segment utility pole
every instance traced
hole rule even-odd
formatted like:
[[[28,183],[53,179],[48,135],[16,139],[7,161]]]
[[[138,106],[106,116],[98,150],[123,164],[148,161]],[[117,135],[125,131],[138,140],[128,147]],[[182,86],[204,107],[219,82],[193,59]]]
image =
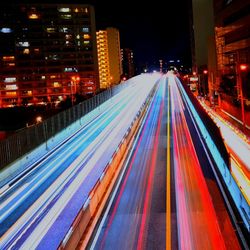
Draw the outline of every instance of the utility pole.
[[[239,91],[241,103],[241,110],[242,116],[243,130],[245,130],[245,125],[246,127],[245,121],[245,117],[244,100],[243,90],[242,81],[242,72],[243,72],[247,70],[247,65],[245,64],[239,64],[238,67],[238,75]]]

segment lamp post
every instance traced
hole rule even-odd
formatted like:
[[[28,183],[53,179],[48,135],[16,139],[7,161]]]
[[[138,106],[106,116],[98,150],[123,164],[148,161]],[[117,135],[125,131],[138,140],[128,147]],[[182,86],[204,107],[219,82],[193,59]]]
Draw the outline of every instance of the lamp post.
[[[237,76],[238,80],[239,92],[241,103],[241,113],[243,126],[243,130],[245,130],[245,118],[244,101],[243,91],[242,82],[242,72],[245,72],[247,69],[247,65],[245,64],[238,64],[238,72]]]
[[[74,104],[74,100],[73,95],[76,94],[76,84],[80,81],[80,77],[78,76],[72,76],[71,79],[71,85],[70,83],[71,89],[71,97],[72,107]],[[74,92],[73,89],[73,84],[74,86]]]

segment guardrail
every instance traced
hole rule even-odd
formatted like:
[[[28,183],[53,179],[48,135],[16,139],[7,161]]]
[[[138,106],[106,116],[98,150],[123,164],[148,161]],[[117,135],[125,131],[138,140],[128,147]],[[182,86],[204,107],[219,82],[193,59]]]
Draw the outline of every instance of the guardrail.
[[[250,207],[241,190],[237,184],[231,173],[230,163],[229,159],[229,155],[223,141],[219,128],[213,123],[214,125],[211,124],[212,119],[204,110],[201,105],[195,97],[190,95],[189,91],[183,83],[180,85],[184,88],[181,90],[189,106],[193,116],[197,124],[207,146],[212,156],[217,168],[214,172],[215,176],[216,176],[218,172],[222,180],[223,185],[225,185],[226,189],[220,186],[221,191],[226,202],[228,206],[229,211],[235,225],[238,234],[243,244],[245,244],[245,238],[242,233],[242,229],[241,225],[245,226],[244,227],[243,232],[248,231],[248,235],[250,231]],[[231,205],[230,208],[227,200],[229,196],[235,208],[234,214]],[[227,190],[228,197],[225,197],[225,193],[224,189]],[[216,130],[211,130],[215,126],[216,126]],[[216,135],[220,137],[216,139]],[[237,221],[236,218],[236,213],[237,215]]]
[[[1,170],[22,156],[26,154],[36,148],[43,143],[47,143],[49,139],[53,137],[69,126],[73,123],[77,121],[82,117],[87,114],[106,101],[114,96],[129,85],[129,84],[133,83],[133,78],[123,83],[115,86],[73,107],[61,112],[54,116],[42,122],[32,126],[23,129],[17,133],[12,135],[4,140],[0,141],[0,170]],[[47,152],[49,149],[47,144],[46,146]]]

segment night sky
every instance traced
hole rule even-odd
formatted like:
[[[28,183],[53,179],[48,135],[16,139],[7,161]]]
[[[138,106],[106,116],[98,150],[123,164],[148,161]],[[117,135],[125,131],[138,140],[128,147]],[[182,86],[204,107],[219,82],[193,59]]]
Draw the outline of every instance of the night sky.
[[[158,64],[159,59],[163,59],[164,61],[174,59],[174,60],[179,59],[183,61],[187,64],[191,64],[190,51],[189,24],[188,11],[188,0],[168,1],[165,2],[166,7],[162,5],[163,0],[154,0],[149,3],[145,1],[138,5],[138,1],[126,0],[123,5],[121,0],[114,2],[109,0],[103,1],[93,0],[88,2],[95,6],[97,29],[102,29],[108,26],[112,26],[118,28],[120,31],[121,47],[128,47],[134,50],[135,54],[135,60],[140,63],[146,63],[149,65],[153,63]]]
[[[188,2],[191,0],[185,0],[165,1],[164,6],[162,0],[156,0],[148,2],[144,1],[140,3],[135,0],[116,1],[112,0],[58,0],[56,1],[50,0],[42,2],[54,3],[69,3],[92,4],[95,9],[96,22],[97,30],[106,28],[107,27],[115,27],[120,30],[121,48],[131,48],[134,52],[135,63],[140,66],[144,65],[151,66],[152,64],[159,65],[159,59],[163,59],[164,62],[180,59],[184,64],[189,65],[191,64],[190,49],[189,26],[188,9]],[[40,2],[36,0],[25,0],[21,1],[13,0],[8,0],[12,2],[26,2],[24,3]]]

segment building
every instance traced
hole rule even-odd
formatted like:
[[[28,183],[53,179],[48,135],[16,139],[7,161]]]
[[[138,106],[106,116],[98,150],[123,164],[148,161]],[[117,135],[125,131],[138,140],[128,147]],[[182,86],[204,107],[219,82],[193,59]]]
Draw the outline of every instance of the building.
[[[244,97],[250,99],[249,62],[250,64],[250,5],[249,1],[239,0],[214,0],[215,25],[216,47],[217,61],[218,73],[220,80],[219,84],[220,86],[220,90],[225,94],[232,96],[239,97],[240,95],[240,82],[242,82],[243,93]],[[241,64],[246,64],[247,66],[245,72],[241,72],[240,67]]]
[[[122,74],[121,58],[120,49],[120,37],[119,30],[115,28],[110,27],[106,29],[107,32],[108,42],[109,60],[110,70],[111,84],[117,84],[120,82],[120,78]]]
[[[100,88],[103,89],[110,87],[111,83],[110,69],[109,60],[108,39],[106,30],[101,30],[97,32],[96,31],[97,37],[97,44],[98,60],[99,74],[100,84]]]
[[[213,36],[214,34],[213,8],[213,3],[209,0],[192,0],[192,7],[193,21],[192,26],[193,24],[194,40],[194,53],[195,59],[193,60],[195,63],[196,71],[201,67],[205,65],[207,65],[208,59],[208,43],[209,37]]]
[[[3,5],[0,12],[0,107],[9,107],[15,105],[25,105],[40,104],[50,102],[54,103],[67,98],[72,98],[72,102],[76,92],[83,95],[88,94],[94,94],[99,88],[99,83],[97,57],[96,40],[95,16],[93,7],[89,5],[75,4],[21,4],[7,4]]]
[[[122,64],[123,74],[126,78],[130,78],[134,76],[135,74],[134,57],[133,52],[132,50],[128,48],[123,48],[125,49],[121,49],[121,58]]]
[[[101,30],[97,32],[97,40],[98,60],[100,80],[100,84],[101,88],[106,88],[112,85],[117,84],[120,82],[120,78],[122,73],[121,58],[120,49],[120,41],[119,30],[115,28],[109,27],[105,30]]]
[[[209,0],[192,0],[192,8],[190,8],[190,15],[192,16],[192,20],[190,21],[192,34],[191,35],[191,41],[192,49],[191,47],[192,57],[192,66],[193,70],[199,79],[198,88],[199,94],[204,95],[202,94],[212,94],[212,89],[210,93],[209,93],[212,85],[214,84],[216,71],[215,49],[212,45],[214,44],[214,25],[213,6],[213,2]]]

